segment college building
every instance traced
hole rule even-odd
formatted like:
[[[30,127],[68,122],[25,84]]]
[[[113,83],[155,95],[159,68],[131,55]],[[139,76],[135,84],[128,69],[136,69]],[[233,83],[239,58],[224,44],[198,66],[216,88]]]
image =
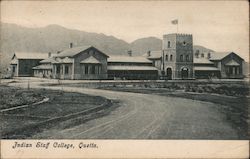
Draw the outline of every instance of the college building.
[[[22,53],[16,52],[12,58],[11,63],[13,76],[30,76],[59,79],[110,79],[153,79],[182,79],[213,78],[244,78],[242,68],[243,70],[243,59],[234,52],[198,52],[200,51],[193,52],[193,38],[191,34],[168,34],[163,36],[162,50],[150,50],[141,56],[133,56],[132,51],[128,51],[128,55],[120,56],[109,56],[94,46],[82,46],[74,47],[72,43],[70,43],[69,48],[60,52],[54,54],[36,53]]]

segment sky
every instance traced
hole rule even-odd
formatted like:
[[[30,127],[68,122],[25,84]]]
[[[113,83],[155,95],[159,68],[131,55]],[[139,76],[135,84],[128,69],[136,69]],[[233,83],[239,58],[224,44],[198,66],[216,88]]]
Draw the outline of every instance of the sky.
[[[102,33],[107,35],[111,35],[128,42],[131,42],[137,39],[152,36],[157,37],[162,39],[163,34],[176,33],[184,33],[193,34],[193,40],[195,45],[201,45],[216,51],[234,51],[249,62],[249,9],[248,1],[242,1],[155,1],[1,1],[1,21],[7,23],[13,23],[28,27],[43,27],[52,24],[57,24],[67,28],[80,30],[90,32]],[[173,19],[178,19],[178,25],[170,24]]]

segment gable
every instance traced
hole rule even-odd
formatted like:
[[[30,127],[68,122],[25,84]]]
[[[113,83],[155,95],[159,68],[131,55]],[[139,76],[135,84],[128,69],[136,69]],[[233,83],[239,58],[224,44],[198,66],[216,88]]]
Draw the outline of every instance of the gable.
[[[74,57],[78,55],[83,53],[87,53],[91,50],[93,49],[95,51],[103,55],[104,56],[108,57],[109,56],[104,53],[100,51],[96,48],[92,46],[81,46],[79,47],[75,47],[67,49],[56,55],[54,56],[57,57]]]
[[[240,56],[233,52],[232,52],[226,56],[222,59],[223,62],[227,62],[231,60],[233,60],[237,62],[238,63],[242,63],[240,62],[244,61]]]

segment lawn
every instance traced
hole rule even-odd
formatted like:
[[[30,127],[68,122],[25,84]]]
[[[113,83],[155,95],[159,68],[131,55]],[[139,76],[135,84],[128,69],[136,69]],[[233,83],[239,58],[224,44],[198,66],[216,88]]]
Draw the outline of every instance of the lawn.
[[[0,95],[4,98],[0,98],[1,104],[0,110],[12,107],[23,105],[29,105],[28,107],[11,110],[0,113],[0,133],[1,138],[27,138],[32,137],[32,135],[36,133],[57,125],[59,124],[64,127],[72,127],[77,124],[81,124],[81,123],[86,121],[103,115],[108,113],[111,109],[112,103],[111,101],[102,97],[96,96],[90,96],[85,94],[66,92],[52,90],[40,89],[24,89],[12,87],[5,86],[1,85],[0,90],[1,90]],[[45,98],[49,98],[49,101],[39,104],[35,105],[31,105],[32,103],[40,101]],[[78,122],[70,123],[65,121],[75,119],[73,118],[78,118]]]

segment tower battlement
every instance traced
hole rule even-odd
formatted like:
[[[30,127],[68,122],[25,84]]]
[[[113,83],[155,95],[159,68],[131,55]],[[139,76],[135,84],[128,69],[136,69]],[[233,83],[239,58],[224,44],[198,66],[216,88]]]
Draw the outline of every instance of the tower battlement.
[[[192,37],[192,34],[182,33],[172,33],[170,34],[164,34],[163,37],[164,38],[172,36],[181,37]]]

